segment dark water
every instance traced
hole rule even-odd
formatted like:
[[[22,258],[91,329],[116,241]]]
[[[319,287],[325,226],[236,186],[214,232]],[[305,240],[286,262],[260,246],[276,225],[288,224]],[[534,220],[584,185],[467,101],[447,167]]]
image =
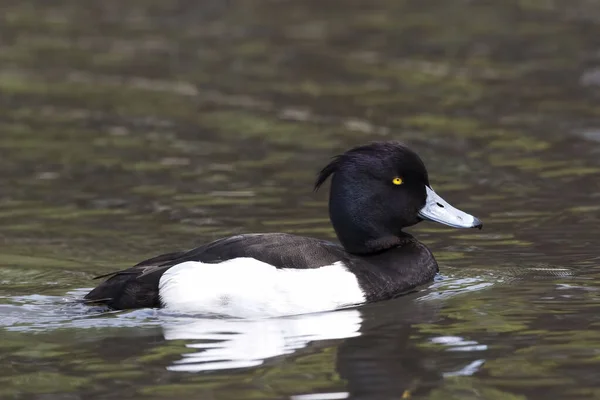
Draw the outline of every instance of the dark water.
[[[3,1],[0,28],[0,397],[19,399],[141,398],[266,399],[572,399],[600,397],[600,64],[600,2],[588,0],[468,1],[419,0],[359,1],[98,1]],[[441,277],[418,293],[392,301],[331,313],[260,321],[184,318],[149,310],[105,314],[72,303],[95,284],[90,278],[165,251],[190,247],[226,235],[241,232],[283,231],[333,239],[326,212],[326,193],[311,193],[313,176],[329,157],[357,143],[397,138],[412,145],[426,161],[434,188],[454,205],[484,219],[484,231],[458,231],[425,222],[412,231],[433,250],[441,266]]]

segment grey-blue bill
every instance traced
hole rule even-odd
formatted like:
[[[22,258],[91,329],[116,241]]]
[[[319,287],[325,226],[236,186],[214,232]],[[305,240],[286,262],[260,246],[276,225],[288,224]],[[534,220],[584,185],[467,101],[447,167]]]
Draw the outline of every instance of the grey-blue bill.
[[[433,221],[456,228],[477,228],[481,229],[483,225],[479,219],[452,206],[441,197],[432,189],[430,187],[426,186],[427,197],[425,206],[419,211],[419,216],[423,219]]]

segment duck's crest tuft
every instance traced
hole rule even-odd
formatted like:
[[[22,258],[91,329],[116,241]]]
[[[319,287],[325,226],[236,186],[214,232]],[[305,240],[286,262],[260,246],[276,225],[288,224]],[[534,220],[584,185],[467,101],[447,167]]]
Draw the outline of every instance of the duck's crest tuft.
[[[343,155],[338,155],[333,157],[332,161],[319,172],[314,186],[314,192],[318,191],[319,189],[328,178],[330,176],[337,171],[342,161]]]
[[[332,161],[319,172],[314,187],[315,193],[331,175],[338,171],[342,164],[349,162],[359,162],[370,158],[380,159],[400,152],[411,152],[403,143],[396,141],[389,141],[387,142],[372,142],[368,144],[355,147],[340,155],[333,157]],[[423,162],[415,155],[420,164]]]

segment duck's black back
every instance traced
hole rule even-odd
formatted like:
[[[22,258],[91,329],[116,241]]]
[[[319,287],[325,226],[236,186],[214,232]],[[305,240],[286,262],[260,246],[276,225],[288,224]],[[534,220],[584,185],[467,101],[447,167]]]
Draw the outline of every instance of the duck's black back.
[[[407,234],[400,246],[371,255],[360,256],[347,253],[343,247],[333,243],[313,238],[281,233],[240,235],[218,240],[189,251],[166,254],[146,260],[128,269],[110,274],[110,278],[86,295],[85,301],[105,304],[114,309],[161,307],[158,288],[161,275],[172,266],[188,261],[195,261],[205,263],[218,263],[235,258],[248,257],[264,262],[278,268],[302,269],[323,267],[341,261],[349,271],[355,274],[368,301],[375,301],[389,298],[411,289],[432,279],[437,271],[437,265],[430,251],[423,245]]]

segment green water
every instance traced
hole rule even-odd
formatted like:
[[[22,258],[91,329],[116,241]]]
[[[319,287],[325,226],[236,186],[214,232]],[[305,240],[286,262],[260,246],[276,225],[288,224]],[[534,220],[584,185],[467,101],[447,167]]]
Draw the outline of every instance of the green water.
[[[15,399],[190,399],[311,399],[334,398],[379,399],[579,399],[600,397],[600,140],[600,3],[588,0],[456,1],[429,0],[359,1],[115,1],[93,2],[24,0],[3,2],[0,25],[0,398]],[[150,310],[104,313],[72,303],[97,283],[91,278],[160,253],[187,248],[234,233],[282,231],[331,239],[335,238],[327,218],[326,191],[311,193],[315,173],[334,155],[356,144],[387,139],[403,140],[420,153],[428,167],[433,188],[452,204],[483,219],[484,231],[459,231],[424,222],[411,231],[434,251],[442,274],[422,291],[399,299],[335,313],[262,321],[185,318]]]

